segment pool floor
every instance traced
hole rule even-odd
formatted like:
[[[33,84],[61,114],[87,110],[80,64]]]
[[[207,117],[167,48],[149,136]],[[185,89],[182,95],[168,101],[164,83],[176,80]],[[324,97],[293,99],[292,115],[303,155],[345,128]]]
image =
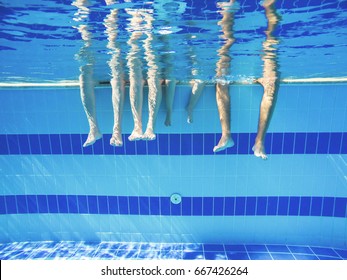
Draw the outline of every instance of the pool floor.
[[[120,260],[167,259],[191,260],[193,259],[218,260],[347,260],[347,249],[341,249],[321,247],[303,246],[279,245],[239,245],[217,244],[185,243],[132,243],[110,242],[85,242],[63,241],[58,242],[48,241],[43,242],[20,242],[0,244],[0,260],[26,260],[30,259],[49,260],[82,260],[86,259],[93,260],[109,260],[116,259]]]

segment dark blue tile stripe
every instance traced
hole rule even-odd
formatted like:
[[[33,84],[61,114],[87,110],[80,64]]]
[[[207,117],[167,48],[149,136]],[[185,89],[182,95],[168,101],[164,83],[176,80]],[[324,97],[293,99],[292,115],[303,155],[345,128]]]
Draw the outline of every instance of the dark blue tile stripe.
[[[169,197],[123,196],[70,195],[5,195],[0,197],[0,214],[66,213],[85,214],[112,214],[135,215],[190,216],[305,216],[313,216],[336,217],[344,218],[347,217],[347,197],[312,197],[284,196],[276,197],[272,196],[266,197],[183,197],[181,204],[172,204]]]
[[[214,154],[212,150],[219,138],[221,134],[208,133],[204,134],[158,134],[157,140],[151,141],[138,141],[132,142],[128,140],[128,135],[123,135],[124,146],[120,147],[113,147],[108,144],[111,135],[105,134],[104,138],[94,144],[85,148],[82,147],[83,143],[87,136],[86,134],[38,134],[17,134],[8,134],[0,135],[0,155],[37,154],[52,155],[61,154],[108,155],[204,155]],[[267,133],[265,141],[266,150],[270,154],[347,154],[347,132],[342,133],[323,133]],[[252,145],[255,138],[255,133],[234,133],[233,138],[235,142],[235,146],[217,154],[252,154]]]

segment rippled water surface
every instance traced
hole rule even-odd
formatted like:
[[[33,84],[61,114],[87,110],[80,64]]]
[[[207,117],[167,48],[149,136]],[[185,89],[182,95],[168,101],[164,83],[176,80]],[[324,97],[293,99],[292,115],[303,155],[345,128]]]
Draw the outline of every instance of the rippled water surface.
[[[181,81],[188,81],[193,78],[212,81],[217,78],[216,68],[222,54],[230,60],[222,77],[230,81],[242,81],[261,76],[266,36],[267,22],[263,2],[254,0],[226,1],[204,0],[161,0],[145,1],[79,0],[75,1],[59,0],[5,0],[0,2],[0,81],[5,82],[38,82],[70,80],[77,81],[81,64],[90,63],[94,64],[94,76],[97,81],[109,81],[111,73],[110,64],[123,71],[126,79],[129,74],[129,63],[137,63],[146,75],[151,71],[164,78],[173,77]],[[343,0],[308,1],[300,0],[291,1],[277,0],[273,8],[279,17],[279,21],[273,33],[273,38],[276,42],[271,49],[276,54],[281,78],[310,78],[347,77],[346,39],[347,31],[347,1]],[[223,20],[226,14],[230,15],[227,21]]]

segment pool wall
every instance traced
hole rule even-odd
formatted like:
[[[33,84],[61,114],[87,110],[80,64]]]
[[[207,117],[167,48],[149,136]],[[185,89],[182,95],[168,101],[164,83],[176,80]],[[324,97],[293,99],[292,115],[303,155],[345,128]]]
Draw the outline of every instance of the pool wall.
[[[347,247],[347,84],[281,84],[272,121],[266,139],[266,148],[270,160],[264,161],[254,157],[251,150],[256,131],[262,90],[258,85],[230,85],[232,108],[232,131],[236,146],[216,155],[211,151],[221,135],[213,85],[206,87],[194,113],[194,124],[187,124],[185,111],[191,88],[181,85],[177,86],[171,127],[166,127],[164,101],[158,115],[155,141],[128,142],[127,138],[133,127],[128,95],[125,104],[123,120],[124,147],[114,148],[108,145],[113,122],[110,86],[98,87],[96,91],[98,120],[104,137],[91,147],[81,148],[89,129],[82,106],[78,88],[4,88],[0,90],[1,117],[0,136],[0,242],[55,240],[178,242],[317,245],[343,248]],[[176,205],[169,202],[172,193],[180,193],[183,202]],[[143,123],[147,123],[148,109],[144,103]]]

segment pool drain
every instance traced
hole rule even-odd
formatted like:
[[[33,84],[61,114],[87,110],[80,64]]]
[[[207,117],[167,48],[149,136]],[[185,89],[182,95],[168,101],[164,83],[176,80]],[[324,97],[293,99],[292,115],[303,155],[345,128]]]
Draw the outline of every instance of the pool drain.
[[[171,203],[175,204],[179,204],[181,201],[181,195],[176,193],[175,193],[171,195],[170,199]]]

